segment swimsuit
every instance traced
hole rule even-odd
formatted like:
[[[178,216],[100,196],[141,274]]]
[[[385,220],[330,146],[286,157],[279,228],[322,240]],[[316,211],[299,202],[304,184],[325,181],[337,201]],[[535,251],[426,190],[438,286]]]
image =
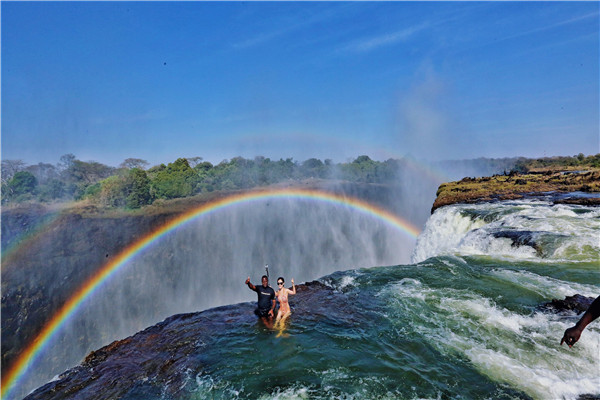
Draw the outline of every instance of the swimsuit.
[[[278,295],[277,298],[280,304],[280,312],[283,313],[287,313],[291,312],[288,301],[288,295],[287,290],[284,288],[280,290]]]
[[[283,289],[279,291],[278,300],[281,304],[281,302],[287,302],[288,300],[287,290]]]

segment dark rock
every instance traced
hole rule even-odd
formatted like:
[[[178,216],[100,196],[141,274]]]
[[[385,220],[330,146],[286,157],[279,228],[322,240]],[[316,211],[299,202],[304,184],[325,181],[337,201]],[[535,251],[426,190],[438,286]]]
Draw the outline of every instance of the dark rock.
[[[574,312],[578,314],[585,312],[590,306],[595,299],[594,297],[588,297],[577,294],[572,296],[568,296],[563,300],[554,299],[550,302],[542,304],[539,308],[541,311],[559,313],[570,312]]]
[[[540,247],[535,240],[536,232],[530,231],[500,231],[492,233],[495,238],[507,238],[511,240],[511,246],[516,247],[525,246],[529,246],[533,248],[539,252],[541,251]]]
[[[96,400],[128,398],[149,398],[149,394],[156,393],[152,398],[185,398],[184,384],[190,375],[201,375],[207,367],[197,360],[203,360],[202,354],[212,348],[224,346],[223,339],[232,326],[259,327],[268,331],[257,319],[253,312],[256,303],[242,303],[210,309],[200,312],[174,315],[161,322],[125,339],[116,341],[89,354],[80,365],[61,374],[58,379],[48,383],[24,398],[30,400],[36,399],[53,400],[79,399]],[[297,285],[297,295],[290,300],[295,318],[324,319],[331,311],[328,304],[337,304],[349,318],[357,312],[349,301],[330,287],[317,281]],[[326,297],[332,301],[322,301]]]
[[[562,199],[555,201],[555,204],[571,204],[589,206],[600,206],[600,197],[592,197],[588,198],[582,197],[584,198],[581,197],[577,198],[570,198]]]
[[[576,399],[581,400],[600,400],[600,395],[588,394],[583,394],[585,395],[581,395]]]

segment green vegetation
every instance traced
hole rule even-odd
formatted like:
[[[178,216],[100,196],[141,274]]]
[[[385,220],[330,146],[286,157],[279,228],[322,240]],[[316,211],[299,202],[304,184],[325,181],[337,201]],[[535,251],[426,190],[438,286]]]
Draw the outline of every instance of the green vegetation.
[[[20,160],[2,160],[2,205],[29,201],[46,202],[61,202],[85,200],[94,205],[111,208],[136,209],[153,203],[158,200],[175,199],[225,190],[237,190],[269,185],[287,181],[298,181],[311,178],[320,179],[337,179],[360,183],[399,183],[399,174],[406,166],[403,160],[374,161],[364,154],[351,162],[334,164],[331,160],[322,161],[314,158],[299,163],[290,158],[276,161],[260,156],[252,160],[239,157],[223,161],[216,165],[203,161],[201,157],[180,158],[166,165],[162,164],[146,169],[148,161],[129,157],[117,169],[94,161],[85,162],[77,159],[72,153],[61,157],[57,165],[42,163],[28,166]],[[455,167],[465,163],[482,171],[495,171],[490,173],[529,171],[534,172],[541,167],[548,168],[577,170],[600,165],[600,154],[586,157],[581,154],[573,157],[558,157],[535,160],[519,158],[507,159],[482,159],[439,163],[440,167]]]
[[[8,195],[18,200],[23,200],[31,197],[36,189],[38,183],[36,177],[31,173],[27,171],[18,171],[13,177],[7,184],[5,190],[3,186],[3,193],[6,189],[7,196]]]
[[[557,158],[548,159],[530,160],[526,162],[519,162],[509,174],[478,178],[464,178],[460,181],[444,183],[438,189],[432,211],[443,206],[456,203],[471,203],[481,201],[515,199],[521,198],[530,193],[567,192],[577,192],[600,193],[600,166],[595,166],[600,155],[589,157],[559,158],[567,162],[561,165]],[[583,199],[581,204],[592,203],[596,204],[598,200]],[[522,169],[527,169],[528,173],[519,173]],[[584,165],[583,162],[590,162]]]
[[[521,159],[515,164],[514,171],[521,173],[536,173],[552,171],[561,171],[594,168],[600,168],[600,154],[592,155],[586,157],[582,152],[577,155],[572,157],[554,157],[535,159]]]
[[[117,169],[93,161],[84,163],[71,154],[63,155],[56,166],[42,163],[28,167],[20,160],[2,160],[2,204],[8,204],[26,201],[57,202],[85,200],[102,207],[135,209],[148,205],[159,199],[175,199],[224,190],[247,189],[292,180],[300,180],[309,178],[328,179],[340,179],[358,182],[380,183],[393,181],[401,163],[397,159],[380,162],[371,160],[368,156],[361,156],[349,163],[333,164],[330,159],[323,161],[313,158],[300,163],[290,158],[274,161],[264,157],[257,157],[251,160],[238,157],[223,161],[217,165],[202,161],[201,157],[181,158],[167,165],[163,164],[144,170],[148,163],[144,160],[132,158],[126,159]]]

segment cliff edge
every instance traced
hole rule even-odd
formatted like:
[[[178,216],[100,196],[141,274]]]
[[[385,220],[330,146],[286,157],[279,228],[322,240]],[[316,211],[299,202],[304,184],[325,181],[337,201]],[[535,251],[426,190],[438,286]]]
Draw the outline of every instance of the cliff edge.
[[[556,203],[565,203],[589,205],[600,205],[600,168],[589,168],[585,170],[559,170],[553,169],[541,170],[525,174],[513,173],[506,175],[495,175],[491,177],[470,178],[466,177],[459,181],[440,184],[431,212],[433,213],[437,208],[457,203],[471,203],[500,200],[520,199],[553,194],[552,201]],[[565,196],[569,193],[581,193],[577,196]]]

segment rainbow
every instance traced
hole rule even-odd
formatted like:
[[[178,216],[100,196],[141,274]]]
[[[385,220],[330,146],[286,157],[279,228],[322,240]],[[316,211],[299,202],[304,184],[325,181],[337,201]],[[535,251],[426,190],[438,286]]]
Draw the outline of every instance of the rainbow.
[[[13,243],[2,247],[1,252],[1,256],[3,267],[7,265],[10,261],[12,256],[19,250],[26,249],[25,243],[29,244],[34,242],[39,237],[47,231],[52,223],[60,217],[61,213],[59,210],[48,214],[42,217],[40,222],[35,226],[31,228],[26,232],[14,239]]]
[[[412,239],[416,239],[420,232],[418,228],[394,214],[386,210],[356,198],[344,196],[314,189],[296,189],[282,188],[247,192],[222,198],[202,205],[173,219],[127,247],[112,260],[100,268],[98,272],[77,290],[74,294],[49,321],[33,341],[25,348],[7,374],[2,376],[0,399],[5,399],[25,375],[30,367],[43,351],[45,347],[70,317],[75,314],[82,303],[89,297],[105,282],[119,271],[131,259],[168,233],[196,218],[208,215],[232,206],[255,201],[271,199],[304,199],[321,201],[336,206],[343,206],[380,220],[402,232]]]

